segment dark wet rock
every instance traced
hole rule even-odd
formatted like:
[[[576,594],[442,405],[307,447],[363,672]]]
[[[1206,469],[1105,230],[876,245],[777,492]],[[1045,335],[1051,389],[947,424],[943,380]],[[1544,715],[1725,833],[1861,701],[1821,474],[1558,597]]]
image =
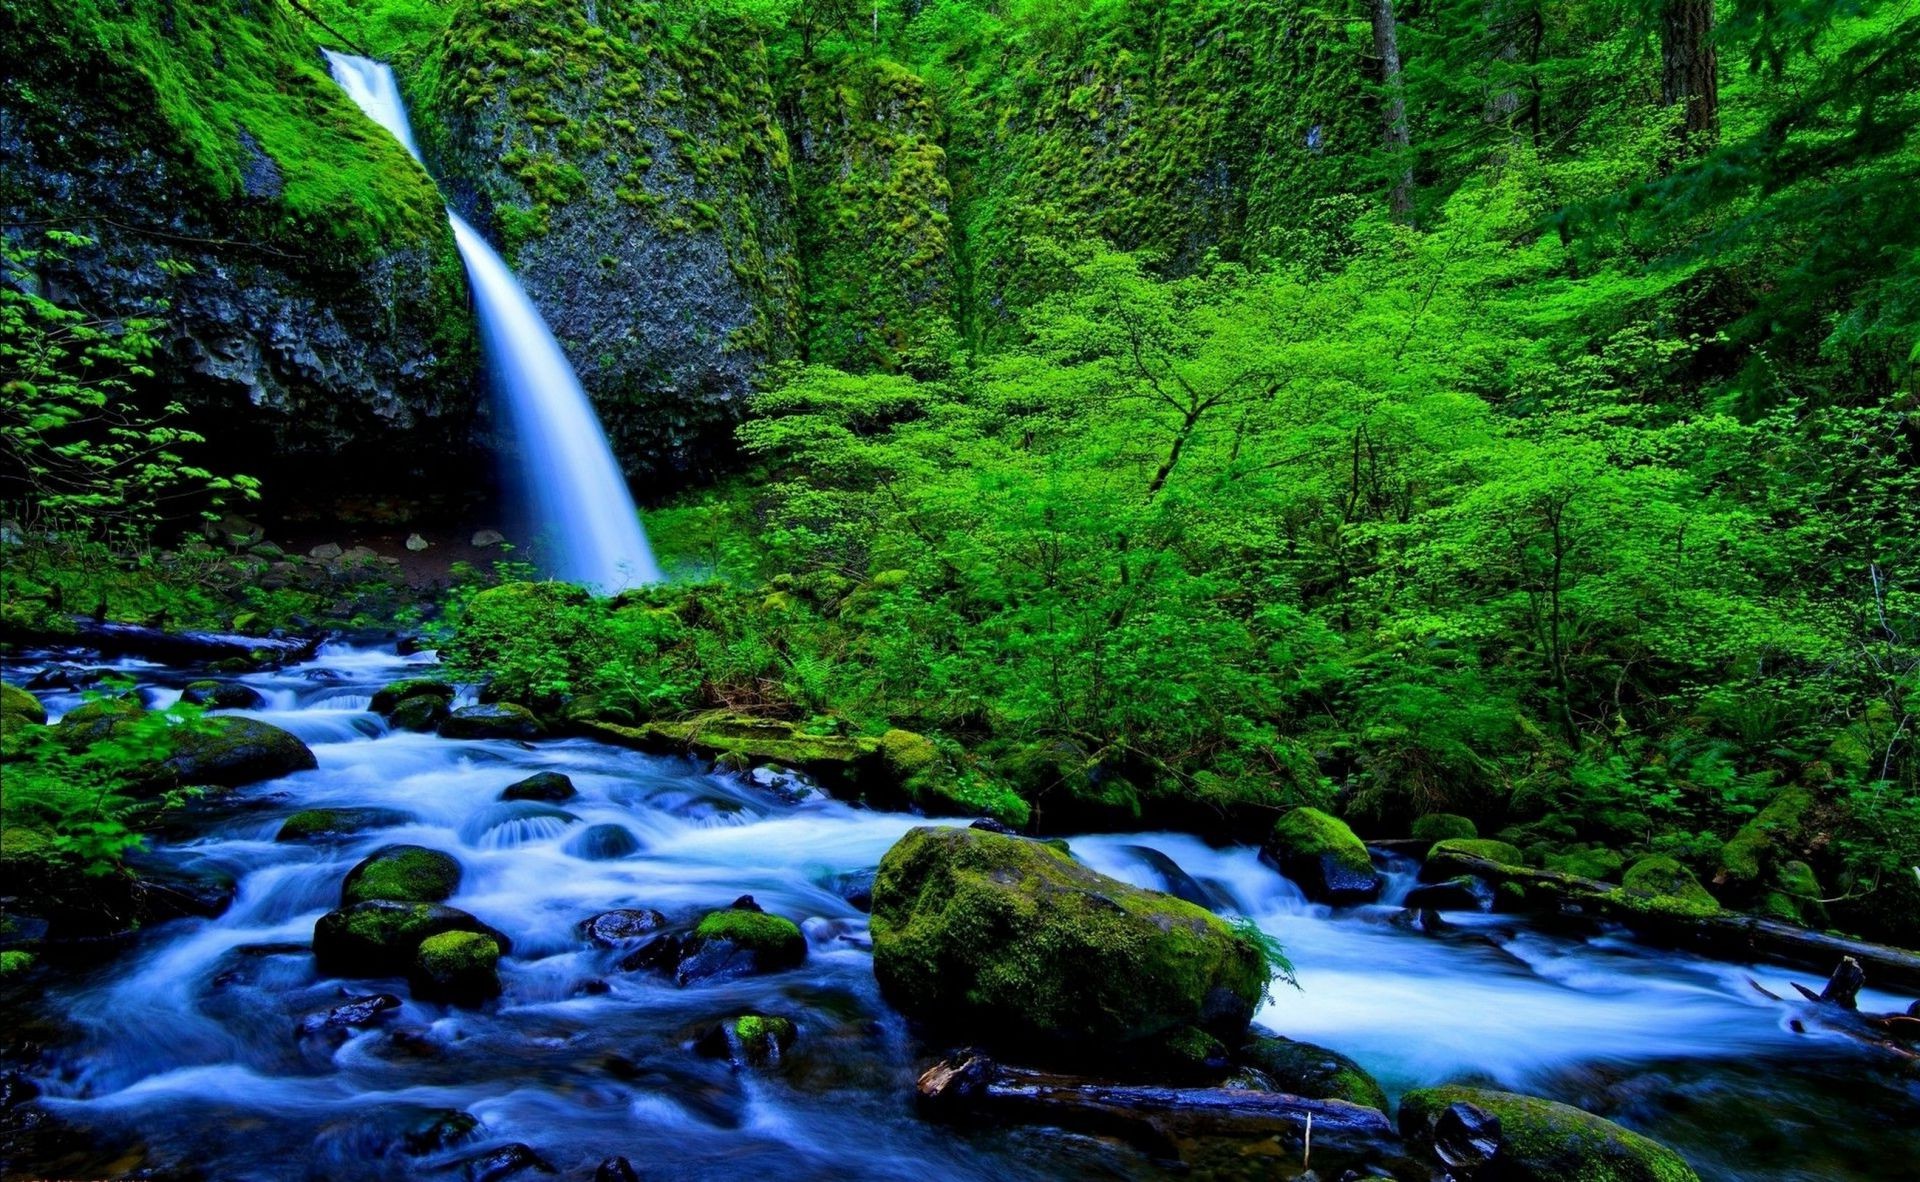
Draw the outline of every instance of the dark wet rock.
[[[679,965],[684,949],[684,943],[681,937],[670,932],[649,939],[633,952],[624,957],[619,963],[621,970],[629,972],[655,972],[670,973]]]
[[[502,946],[490,936],[473,931],[450,931],[426,937],[419,945],[408,979],[418,997],[469,1005],[499,995],[501,987],[497,972]]]
[[[288,817],[276,835],[275,841],[294,841],[351,836],[368,830],[395,826],[406,823],[408,815],[398,810],[377,808],[324,808],[303,810]]]
[[[461,707],[452,711],[439,727],[439,733],[445,738],[470,740],[493,739],[532,739],[544,733],[544,727],[528,708],[514,703],[497,702]]]
[[[449,854],[418,845],[400,844],[383,847],[368,856],[350,870],[342,887],[342,907],[372,900],[436,903],[442,902],[457,892],[462,876],[460,862]]]
[[[310,1036],[333,1030],[341,1030],[369,1025],[390,1016],[402,1003],[392,994],[377,994],[352,999],[336,1007],[306,1015],[298,1022],[297,1035]]]
[[[556,803],[570,799],[577,795],[577,790],[569,777],[559,772],[543,771],[509,785],[498,797],[503,801],[533,801]]]
[[[1314,1099],[1338,1100],[1386,1112],[1387,1098],[1379,1083],[1354,1060],[1333,1050],[1313,1044],[1273,1036],[1257,1035],[1241,1046],[1234,1059],[1242,1065],[1254,1069],[1271,1082],[1274,1090]]]
[[[668,922],[661,912],[650,909],[617,909],[596,915],[582,922],[580,931],[594,944],[607,949],[639,941],[663,929]]]
[[[351,977],[396,976],[409,972],[420,944],[431,936],[457,931],[473,932],[492,938],[502,953],[510,951],[511,943],[506,936],[465,911],[437,904],[372,900],[326,913],[316,924],[313,949],[322,973]]]
[[[1293,809],[1278,820],[1262,850],[1262,856],[1296,884],[1312,900],[1341,906],[1368,902],[1377,898],[1383,883],[1365,847],[1344,822],[1320,810],[1302,807]]]
[[[1008,836],[1017,836],[1017,830],[998,820],[991,818],[982,818],[972,821],[969,828],[977,830]]]
[[[111,670],[101,668],[72,665],[54,665],[41,670],[26,681],[25,685],[27,690],[81,690],[95,686],[111,674]],[[39,721],[46,721],[43,714]]]
[[[256,719],[236,716],[219,716],[202,719],[196,726],[173,738],[174,753],[163,762],[179,784],[237,787],[318,767],[316,758],[307,745],[291,733]]]
[[[823,884],[857,910],[864,912],[871,912],[875,870],[861,870],[832,875]]]
[[[410,678],[389,683],[373,694],[368,708],[376,713],[388,714],[404,702],[417,698],[429,698],[448,705],[455,695],[455,686],[445,681],[434,678]]]
[[[805,937],[794,923],[782,917],[766,914],[756,907],[752,910],[732,908],[707,914],[683,943],[681,959],[674,972],[676,983],[682,986],[722,979],[782,971],[800,965],[808,955]]]
[[[640,1175],[625,1156],[612,1156],[601,1161],[595,1171],[593,1182],[640,1182]]]
[[[1262,950],[1205,909],[1101,875],[1046,844],[972,829],[921,827],[908,832],[883,858],[875,881],[872,920],[875,972],[885,997],[910,1016],[971,1038],[997,1039],[1031,1053],[1120,1058],[1190,1032],[1238,1040],[1271,978]]]
[[[603,823],[590,826],[569,840],[565,848],[571,855],[590,861],[612,861],[632,856],[644,847],[631,831],[624,826],[612,823]]]
[[[513,1143],[463,1160],[460,1164],[466,1182],[497,1182],[530,1171],[546,1174],[558,1173],[554,1167],[543,1159],[530,1147],[521,1143]]]
[[[449,717],[450,712],[447,700],[438,697],[422,695],[407,699],[397,704],[387,716],[389,724],[398,729],[419,732],[436,732]]]
[[[759,913],[765,911],[751,895],[741,895],[729,904],[727,910],[754,912]]]
[[[1486,903],[1476,889],[1476,881],[1470,876],[1457,876],[1442,882],[1419,885],[1409,890],[1403,904],[1411,910],[1485,910]]]
[[[1157,849],[1142,845],[1131,845],[1124,848],[1153,870],[1160,879],[1165,892],[1185,901],[1215,912],[1225,910],[1231,906],[1231,901],[1205,886],[1191,876],[1170,857]]]
[[[1416,1090],[1403,1096],[1399,1116],[1400,1133],[1418,1147],[1460,1158],[1462,1167],[1476,1158],[1482,1163],[1474,1175],[1509,1182],[1698,1182],[1697,1175],[1678,1154],[1652,1140],[1580,1109],[1543,1099],[1480,1088],[1451,1086]]]
[[[612,988],[610,983],[603,979],[597,978],[590,978],[579,983],[573,991],[573,996],[603,996],[609,994]]]
[[[216,709],[253,710],[263,708],[266,704],[264,697],[252,687],[240,683],[204,680],[191,683],[185,687],[182,693],[182,700],[190,704]]]
[[[425,1114],[404,1133],[403,1143],[408,1153],[416,1155],[426,1155],[440,1152],[472,1140],[480,1126],[479,1120],[467,1112],[451,1109],[444,1109]]]
[[[726,1020],[708,1029],[695,1043],[695,1051],[703,1056],[726,1060],[737,1067],[766,1067],[778,1064],[797,1037],[797,1028],[791,1020],[780,1016],[747,1014]]]

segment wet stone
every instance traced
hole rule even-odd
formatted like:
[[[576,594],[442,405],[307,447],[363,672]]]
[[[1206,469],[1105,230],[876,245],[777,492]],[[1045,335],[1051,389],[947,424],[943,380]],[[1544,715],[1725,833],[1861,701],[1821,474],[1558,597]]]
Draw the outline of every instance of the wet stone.
[[[497,1182],[530,1172],[553,1174],[558,1172],[530,1147],[521,1143],[513,1143],[466,1159],[460,1162],[464,1178],[469,1182]]]
[[[594,944],[607,949],[639,941],[664,928],[668,922],[661,912],[652,909],[635,908],[611,910],[582,921],[581,932]]]
[[[391,1015],[402,1003],[392,994],[376,994],[357,998],[330,1009],[306,1015],[299,1022],[297,1032],[301,1037],[310,1036],[333,1030],[341,1030],[372,1024]]]

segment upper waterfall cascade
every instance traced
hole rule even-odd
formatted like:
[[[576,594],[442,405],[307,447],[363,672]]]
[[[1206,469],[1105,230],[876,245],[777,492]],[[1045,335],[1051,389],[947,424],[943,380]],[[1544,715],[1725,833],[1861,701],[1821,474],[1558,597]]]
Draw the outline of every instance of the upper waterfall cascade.
[[[448,216],[470,283],[492,388],[518,447],[522,478],[538,522],[552,548],[549,574],[606,593],[662,579],[636,508],[601,424],[562,348],[506,263],[471,226],[449,208]],[[388,131],[418,160],[422,159],[392,72],[385,64],[361,57],[326,51],[334,79],[364,112]]]

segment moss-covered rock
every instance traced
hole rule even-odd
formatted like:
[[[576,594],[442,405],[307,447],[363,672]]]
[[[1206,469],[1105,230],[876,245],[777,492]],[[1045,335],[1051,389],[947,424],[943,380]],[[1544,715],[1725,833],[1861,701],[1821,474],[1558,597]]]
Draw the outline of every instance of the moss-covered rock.
[[[368,856],[350,870],[343,884],[342,906],[379,899],[407,902],[440,903],[457,892],[463,869],[455,858],[443,852],[416,845],[401,844],[383,847]]]
[[[1302,807],[1289,811],[1277,821],[1261,853],[1315,901],[1339,904],[1363,903],[1377,898],[1382,884],[1364,844],[1344,822],[1318,809]]]
[[[1492,839],[1449,839],[1438,842],[1430,849],[1419,873],[1421,882],[1441,882],[1472,871],[1472,866],[1462,859],[1482,859],[1509,866],[1525,866],[1525,857],[1520,849],[1506,842]]]
[[[1549,853],[1542,859],[1546,869],[1596,880],[1608,880],[1618,876],[1625,864],[1625,857],[1614,850],[1601,846],[1590,846]]]
[[[241,710],[260,709],[266,704],[263,696],[251,687],[237,682],[225,682],[208,679],[191,682],[183,689],[182,700],[190,704],[215,709],[232,709]]]
[[[386,716],[390,725],[398,729],[419,732],[436,732],[451,714],[447,700],[432,695],[420,695],[403,700],[395,705]]]
[[[1411,1091],[1402,1098],[1398,1121],[1402,1134],[1417,1145],[1431,1151],[1437,1136],[1444,1137],[1443,1117],[1455,1105],[1466,1105],[1498,1119],[1497,1143],[1487,1175],[1518,1182],[1699,1182],[1696,1174],[1680,1155],[1648,1138],[1576,1108],[1551,1101],[1487,1089],[1451,1086]]]
[[[1239,1064],[1259,1071],[1277,1090],[1307,1098],[1340,1100],[1386,1112],[1388,1099],[1378,1082],[1353,1059],[1327,1048],[1279,1037],[1255,1036],[1242,1045],[1235,1058]]]
[[[515,801],[524,800],[556,803],[570,799],[577,795],[577,790],[569,777],[562,773],[550,771],[543,771],[515,782],[501,792],[499,799],[503,801]]]
[[[1650,855],[1637,860],[1622,877],[1622,894],[1631,900],[1642,902],[1656,909],[1689,914],[1710,913],[1719,909],[1717,901],[1697,880],[1691,871],[1672,857],[1665,855]]]
[[[698,1052],[709,1057],[726,1059],[737,1066],[768,1067],[777,1065],[798,1037],[796,1024],[783,1016],[756,1014],[740,1015],[711,1028],[694,1045]]]
[[[1791,856],[1790,851],[1803,839],[1806,815],[1813,805],[1813,795],[1803,787],[1791,786],[1778,793],[1770,803],[1730,839],[1722,849],[1714,884],[1732,899],[1744,901],[1765,887],[1771,867]]]
[[[0,732],[22,725],[44,725],[47,721],[47,712],[36,696],[29,691],[0,681]]]
[[[1828,919],[1819,882],[1811,866],[1804,861],[1790,860],[1774,864],[1771,873],[1771,883],[1754,908],[1757,914],[1794,923],[1825,927]]]
[[[1479,836],[1477,826],[1470,818],[1450,813],[1430,813],[1417,818],[1412,825],[1412,836],[1418,839],[1436,841],[1455,839],[1473,839]]]
[[[439,726],[439,732],[444,738],[470,740],[497,739],[532,739],[544,733],[544,726],[529,708],[514,703],[499,702],[461,707],[452,711]]]
[[[1262,951],[1205,909],[1100,875],[1048,844],[973,829],[921,827],[908,832],[882,859],[873,888],[872,928],[876,977],[889,1000],[912,1017],[981,1041],[1088,1057],[1117,1057],[1190,1027],[1237,1040],[1271,977]]]
[[[428,698],[437,700],[444,704],[450,703],[455,695],[455,687],[446,681],[436,678],[410,678],[390,682],[374,693],[369,705],[371,711],[385,715],[390,714],[403,702],[417,698]]]
[[[297,811],[283,822],[275,837],[275,841],[296,841],[349,836],[371,829],[400,825],[408,819],[406,814],[397,810],[372,808],[322,808]]]
[[[782,971],[802,964],[807,956],[807,943],[798,926],[788,919],[743,906],[712,912],[702,918],[684,944],[674,978],[682,986],[705,981]]]
[[[420,942],[408,977],[416,995],[424,998],[468,1004],[499,994],[501,988],[497,970],[501,952],[500,944],[490,936],[475,931],[453,930],[430,936]]]
[[[256,719],[234,716],[206,717],[172,737],[173,752],[164,762],[166,768],[180,784],[237,787],[318,767],[316,757],[304,742],[289,732]]]
[[[371,900],[326,913],[315,925],[313,948],[319,967],[323,973],[352,977],[403,975],[411,968],[417,949],[426,938],[448,932],[474,932],[491,938],[502,953],[512,950],[509,938],[465,911],[437,904]]]
[[[993,781],[974,769],[953,767],[933,741],[924,735],[896,728],[885,732],[877,739],[877,752],[889,778],[914,806],[931,815],[986,816],[1014,828],[1025,827],[1031,816],[1030,804],[1010,788]]]

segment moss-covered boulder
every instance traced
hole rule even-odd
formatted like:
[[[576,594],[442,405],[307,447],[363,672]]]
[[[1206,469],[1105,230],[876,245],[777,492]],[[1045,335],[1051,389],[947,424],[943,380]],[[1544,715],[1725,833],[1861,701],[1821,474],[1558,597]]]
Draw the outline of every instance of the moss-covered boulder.
[[[708,981],[787,970],[805,962],[808,945],[798,926],[790,920],[752,908],[737,906],[705,915],[682,945],[680,961],[674,972],[676,982],[682,986]]]
[[[1386,1112],[1388,1099],[1378,1082],[1353,1059],[1327,1048],[1279,1037],[1257,1036],[1248,1040],[1235,1055],[1236,1062],[1259,1073],[1275,1090],[1313,1099],[1340,1100]]]
[[[589,826],[571,838],[565,847],[567,853],[587,861],[614,861],[630,857],[642,850],[642,843],[634,833],[624,825],[613,823],[602,823]]]
[[[19,725],[44,725],[47,721],[47,711],[35,695],[26,690],[0,681],[0,733]]]
[[[779,1015],[745,1014],[724,1021],[709,1029],[695,1043],[695,1051],[707,1057],[727,1060],[736,1066],[768,1067],[777,1065],[797,1038],[798,1031],[794,1021]]]
[[[1430,813],[1417,818],[1412,825],[1411,834],[1417,839],[1436,841],[1455,839],[1473,839],[1479,836],[1477,826],[1470,818],[1450,813]]]
[[[163,763],[178,783],[235,787],[315,768],[318,760],[304,742],[289,732],[256,719],[234,716],[205,717],[172,737],[173,753]]]
[[[1618,852],[1603,846],[1593,845],[1548,853],[1543,857],[1545,869],[1595,880],[1607,880],[1617,877],[1625,866],[1625,857]]]
[[[470,740],[493,739],[532,739],[544,733],[544,727],[530,709],[514,703],[498,702],[461,707],[454,710],[440,723],[439,732],[445,738]]]
[[[455,687],[446,681],[435,678],[408,678],[389,683],[373,694],[368,708],[376,713],[389,714],[402,703],[417,698],[433,699],[445,704],[451,703],[455,693]]]
[[[1430,1153],[1438,1148],[1455,1157],[1468,1156],[1480,1172],[1474,1175],[1516,1182],[1699,1182],[1696,1174],[1680,1155],[1648,1138],[1576,1108],[1551,1101],[1487,1089],[1450,1086],[1412,1091],[1403,1097],[1398,1118],[1402,1136]],[[1460,1143],[1457,1129],[1476,1129],[1480,1146],[1470,1149]]]
[[[350,870],[342,887],[342,907],[372,900],[436,903],[444,901],[457,891],[462,875],[460,863],[449,854],[417,845],[400,844],[383,847],[364,859]]]
[[[470,1004],[499,994],[501,989],[497,970],[501,952],[500,944],[490,936],[475,931],[453,930],[427,937],[418,945],[408,978],[417,997],[463,1004]]]
[[[1139,889],[1097,873],[1049,844],[974,829],[921,827],[910,831],[885,854],[874,880],[872,918],[875,972],[885,996],[908,1015],[973,1040],[1071,1056],[1118,1058],[1191,1029],[1238,1040],[1271,979],[1263,951],[1209,911],[1166,895]]]
[[[1449,839],[1438,842],[1430,849],[1419,874],[1421,882],[1441,882],[1472,871],[1471,860],[1485,860],[1508,866],[1525,866],[1525,856],[1519,848],[1506,842],[1492,839]]]
[[[449,705],[445,699],[429,695],[418,695],[398,703],[386,716],[390,725],[398,729],[419,732],[436,732],[450,715]]]
[[[1792,786],[1780,791],[1769,804],[1730,839],[1722,849],[1719,865],[1713,879],[1714,885],[1735,901],[1749,901],[1766,887],[1772,869],[1780,863],[1791,859],[1793,849],[1804,837],[1806,816],[1814,804],[1812,794],[1804,787]]]
[[[213,709],[252,710],[264,707],[266,702],[263,696],[250,686],[236,682],[225,682],[208,679],[191,682],[182,690],[182,700],[190,704]]]
[[[525,778],[510,785],[501,792],[499,799],[503,801],[533,801],[556,803],[570,799],[577,795],[577,790],[569,777],[561,773],[550,771],[544,771]]]
[[[321,808],[298,811],[285,819],[275,837],[276,841],[299,841],[350,836],[372,829],[389,827],[405,823],[410,818],[400,810],[373,808]]]
[[[315,927],[313,949],[321,972],[348,977],[396,976],[408,973],[419,947],[426,938],[448,932],[474,932],[491,938],[502,953],[512,950],[509,938],[467,912],[438,904],[373,900],[338,909],[321,917]]]
[[[1711,913],[1719,909],[1717,901],[1698,881],[1690,870],[1675,859],[1666,855],[1649,855],[1638,860],[1628,869],[1622,879],[1622,893],[1632,899],[1643,901],[1656,909],[1685,914]]]
[[[1363,843],[1344,822],[1320,810],[1303,806],[1292,810],[1276,821],[1261,854],[1315,901],[1336,904],[1357,904],[1371,901],[1379,896],[1382,882]]]
[[[1008,786],[995,782],[974,769],[953,767],[932,740],[921,734],[896,728],[884,732],[877,740],[878,756],[892,785],[916,807],[931,815],[985,816],[1015,828],[1026,826],[1032,814],[1028,802]]]

